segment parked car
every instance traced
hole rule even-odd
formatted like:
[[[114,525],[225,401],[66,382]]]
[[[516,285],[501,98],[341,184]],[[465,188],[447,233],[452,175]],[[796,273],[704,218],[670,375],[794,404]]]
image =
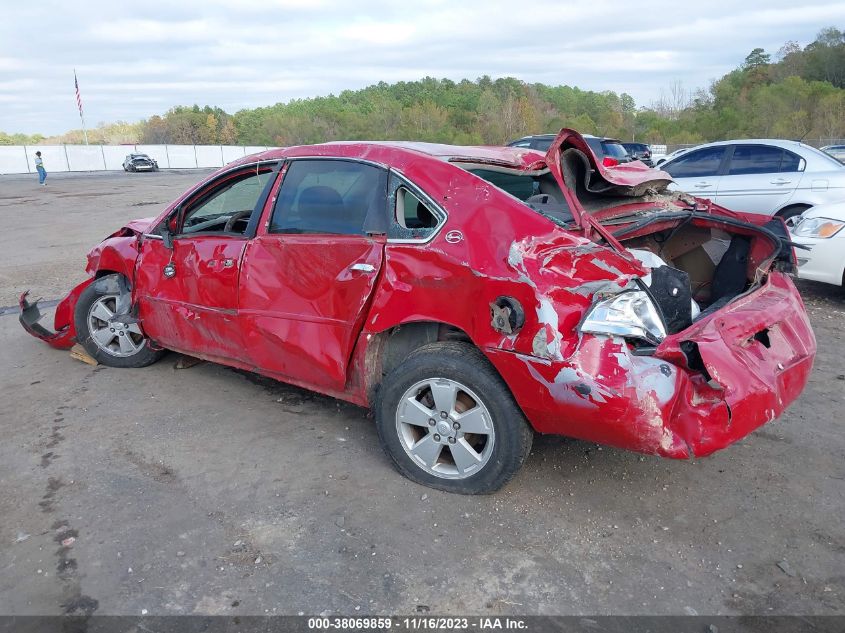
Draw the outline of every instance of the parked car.
[[[612,166],[623,163],[631,162],[633,159],[619,140],[588,135],[581,135],[597,157],[601,158],[604,166]],[[545,153],[550,147],[556,137],[555,133],[539,135],[527,136],[509,143],[508,146],[535,149]]]
[[[845,145],[830,145],[821,148],[821,150],[827,153],[833,157],[840,162],[845,163]]]
[[[791,220],[789,229],[793,243],[805,247],[796,250],[799,277],[845,287],[845,230],[845,201],[842,202],[816,206]]]
[[[123,163],[124,171],[130,171],[134,172],[143,171],[158,171],[158,163],[156,161],[146,154],[140,153],[132,153],[127,155]]]
[[[845,199],[845,167],[826,153],[797,141],[762,139],[725,141],[702,145],[662,164],[660,168],[672,176],[678,189],[712,200],[719,205],[734,210],[768,216],[776,215],[785,219],[796,215],[813,206]]]
[[[654,167],[661,167],[661,165],[684,153],[688,151],[693,148],[680,148],[675,150],[667,155],[661,156],[654,158]]]
[[[622,144],[629,156],[636,160],[639,160],[650,167],[654,166],[652,159],[652,155],[651,148],[646,143],[624,142]]]
[[[378,438],[400,472],[419,483],[457,493],[488,493],[500,487],[520,468],[530,451],[533,432],[560,434],[671,458],[702,457],[733,443],[780,414],[802,392],[813,362],[815,342],[803,304],[790,279],[793,257],[780,219],[762,226],[744,221],[742,216],[667,190],[668,176],[637,162],[606,168],[576,131],[562,130],[547,153],[508,147],[464,147],[408,142],[348,142],[276,149],[242,159],[217,171],[174,201],[157,217],[130,222],[88,253],[87,278],[57,305],[52,331],[39,324],[39,307],[22,296],[20,322],[30,333],[61,349],[78,341],[96,361],[111,367],[143,367],[158,360],[166,349],[258,373],[374,409]]]

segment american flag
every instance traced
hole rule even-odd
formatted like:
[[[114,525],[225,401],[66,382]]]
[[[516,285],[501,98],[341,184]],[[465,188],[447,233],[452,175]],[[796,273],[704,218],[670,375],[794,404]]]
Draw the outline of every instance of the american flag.
[[[81,97],[76,74],[75,69],[74,72],[75,93],[79,111],[81,116],[83,116],[83,109]]]

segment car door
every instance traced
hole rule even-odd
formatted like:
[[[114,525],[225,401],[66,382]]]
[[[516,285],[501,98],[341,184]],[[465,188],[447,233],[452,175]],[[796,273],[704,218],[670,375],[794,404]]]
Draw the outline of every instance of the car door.
[[[225,173],[194,192],[168,216],[160,226],[166,236],[151,234],[144,236],[136,268],[134,293],[144,331],[152,339],[166,348],[215,359],[240,361],[244,359],[243,339],[238,317],[238,286],[242,256],[258,218],[251,222],[253,213],[260,214],[275,173],[273,164],[243,166]]]
[[[693,150],[683,154],[677,158],[662,165],[661,169],[671,175],[675,183],[674,189],[684,191],[696,196],[711,199],[715,198],[720,186],[720,173],[726,153],[726,146],[719,145]]]
[[[360,161],[324,158],[293,159],[285,169],[282,183],[270,214],[256,237],[247,247],[241,272],[240,309],[244,331],[244,344],[253,364],[265,372],[304,386],[326,391],[343,389],[346,382],[346,371],[382,265],[386,226],[387,171],[380,166]]]
[[[721,179],[715,202],[719,205],[735,211],[767,215],[771,215],[786,204],[795,192],[801,177],[802,159],[796,155],[779,147],[759,144],[739,144],[732,147],[725,172]]]

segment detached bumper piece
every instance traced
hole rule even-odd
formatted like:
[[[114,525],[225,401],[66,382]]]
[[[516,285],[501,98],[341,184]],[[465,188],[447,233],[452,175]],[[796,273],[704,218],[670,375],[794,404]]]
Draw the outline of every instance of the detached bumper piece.
[[[28,291],[22,294],[19,300],[20,313],[19,321],[25,330],[32,335],[48,343],[53,346],[63,348],[68,348],[72,345],[73,341],[69,341],[65,344],[70,328],[69,324],[58,331],[51,331],[39,323],[43,316],[38,305],[41,298],[31,303],[27,300]]]
[[[58,349],[70,349],[76,341],[76,333],[74,323],[74,310],[79,296],[90,284],[94,282],[94,278],[89,278],[75,287],[68,295],[57,304],[55,313],[53,330],[49,329],[39,322],[43,317],[39,305],[40,299],[30,303],[27,298],[30,291],[24,292],[19,299],[20,314],[19,321],[24,329],[30,334]]]

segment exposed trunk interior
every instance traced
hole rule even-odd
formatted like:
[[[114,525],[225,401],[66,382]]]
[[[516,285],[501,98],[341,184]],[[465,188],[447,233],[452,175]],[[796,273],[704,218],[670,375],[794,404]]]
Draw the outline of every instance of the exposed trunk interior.
[[[698,318],[711,313],[758,285],[782,250],[781,240],[770,230],[734,218],[712,214],[698,205],[701,201],[679,192],[668,192],[669,177],[656,169],[634,185],[617,184],[605,178],[599,169],[593,167],[585,153],[576,148],[563,146],[560,157],[561,171],[566,187],[575,194],[582,208],[601,223],[628,250],[652,271],[644,283],[663,313],[669,333],[682,331]]]
[[[637,228],[633,226],[622,231],[631,233],[619,235],[621,243],[652,270],[649,286],[652,294],[664,313],[670,333],[681,331],[695,320],[720,308],[757,285],[769,270],[781,244],[768,231],[742,222],[689,213],[683,218],[656,222]],[[647,254],[658,257],[657,263],[649,258]],[[666,265],[660,267],[660,259]]]

